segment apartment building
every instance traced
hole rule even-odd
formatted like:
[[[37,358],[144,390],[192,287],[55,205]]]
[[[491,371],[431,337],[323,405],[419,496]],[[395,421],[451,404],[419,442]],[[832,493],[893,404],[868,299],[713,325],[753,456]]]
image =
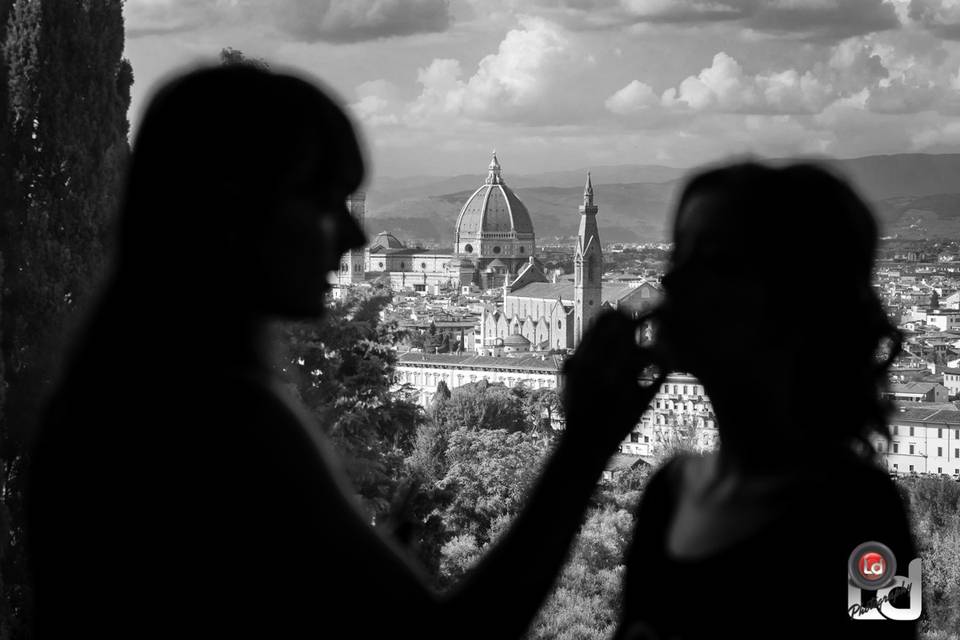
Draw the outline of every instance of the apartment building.
[[[960,477],[960,411],[930,407],[902,407],[891,418],[890,425],[892,437],[889,444],[878,438],[874,444],[884,459],[889,470],[896,473],[943,474]]]

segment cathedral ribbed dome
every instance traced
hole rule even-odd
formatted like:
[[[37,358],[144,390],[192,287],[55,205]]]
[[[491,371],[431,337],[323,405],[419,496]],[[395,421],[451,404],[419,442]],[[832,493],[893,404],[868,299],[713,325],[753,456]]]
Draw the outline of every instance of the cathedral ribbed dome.
[[[510,188],[503,183],[500,172],[500,165],[494,152],[489,168],[489,172],[484,184],[475,191],[466,202],[460,212],[457,223],[457,237],[477,237],[487,233],[513,233],[533,234],[533,226],[527,209]]]
[[[386,231],[381,231],[369,245],[372,251],[387,249],[395,249],[404,248],[404,244],[392,234]]]

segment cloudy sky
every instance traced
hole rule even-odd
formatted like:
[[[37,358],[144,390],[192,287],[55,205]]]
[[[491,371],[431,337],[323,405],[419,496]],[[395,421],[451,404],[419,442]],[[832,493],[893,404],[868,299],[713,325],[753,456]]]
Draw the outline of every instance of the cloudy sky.
[[[352,111],[369,146],[375,176],[444,175],[484,172],[491,148],[497,148],[505,175],[613,164],[646,163],[685,167],[743,151],[776,156],[813,153],[846,157],[899,152],[960,152],[960,0],[126,0],[127,54],[137,77],[131,116],[135,125],[155,83],[179,67],[213,57],[226,45],[279,67],[299,69],[325,82]]]

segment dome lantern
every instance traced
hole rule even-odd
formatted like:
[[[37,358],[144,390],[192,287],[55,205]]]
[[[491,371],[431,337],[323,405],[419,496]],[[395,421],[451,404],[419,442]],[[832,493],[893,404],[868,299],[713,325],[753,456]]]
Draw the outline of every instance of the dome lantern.
[[[485,184],[502,184],[501,173],[501,168],[495,150],[493,150],[491,162],[488,167],[488,175],[485,181]]]

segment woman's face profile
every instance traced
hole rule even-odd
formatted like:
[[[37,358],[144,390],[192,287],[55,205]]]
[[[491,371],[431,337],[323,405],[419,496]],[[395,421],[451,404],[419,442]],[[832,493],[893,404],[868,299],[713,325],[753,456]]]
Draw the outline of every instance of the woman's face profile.
[[[752,349],[756,323],[771,321],[758,316],[757,309],[763,295],[756,270],[764,268],[753,261],[751,247],[743,241],[736,216],[727,208],[719,195],[706,192],[689,197],[677,214],[674,252],[669,270],[663,279],[664,301],[661,335],[677,369],[696,374],[707,369],[717,369],[741,359]]]
[[[265,299],[265,312],[288,317],[317,317],[323,314],[331,274],[339,269],[341,256],[348,250],[362,247],[366,241],[363,231],[346,206],[350,189],[332,180],[327,181],[309,166],[293,172],[281,187],[268,215],[263,236],[255,238],[260,250],[259,262],[264,274],[264,290],[260,292]]]

